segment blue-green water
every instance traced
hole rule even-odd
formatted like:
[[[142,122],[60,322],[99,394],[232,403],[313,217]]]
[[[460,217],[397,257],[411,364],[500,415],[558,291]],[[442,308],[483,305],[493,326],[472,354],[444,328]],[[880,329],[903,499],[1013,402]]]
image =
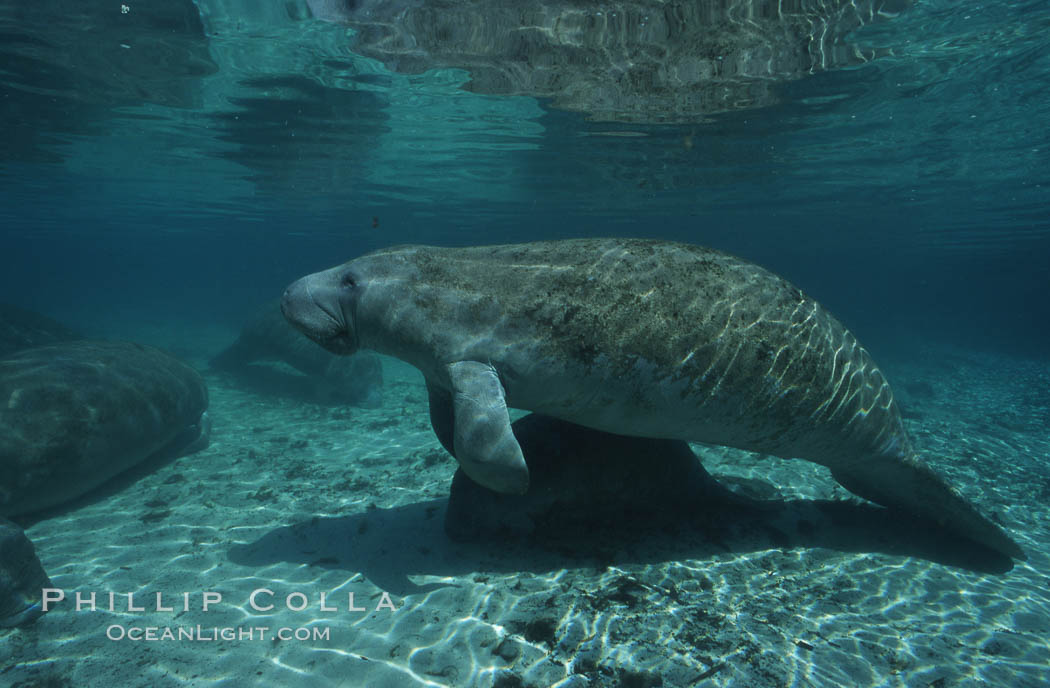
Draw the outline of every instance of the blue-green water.
[[[1046,595],[1050,308],[1050,5],[1043,1],[697,2],[0,1],[0,300],[49,315],[92,337],[126,337],[166,348],[207,370],[207,360],[234,339],[251,310],[279,296],[289,281],[380,247],[406,243],[463,246],[585,236],[641,236],[697,243],[734,253],[785,276],[834,312],[881,361],[910,415],[905,417],[917,445],[939,454],[937,469],[987,511],[1000,512],[1031,558],[1006,573],[976,573],[903,550],[840,546],[849,534],[763,548],[744,537],[719,548],[662,544],[637,556],[613,553],[613,570],[544,552],[542,564],[519,552],[496,564],[483,556],[430,565],[424,555],[391,566],[419,583],[459,585],[457,596],[383,585],[339,546],[330,546],[330,526],[311,527],[318,555],[237,554],[269,534],[315,517],[345,517],[372,504],[410,509],[386,539],[374,534],[362,547],[397,548],[426,501],[446,497],[452,465],[428,466],[399,493],[391,483],[405,454],[437,447],[417,378],[391,363],[386,407],[361,412],[373,430],[332,420],[328,410],[257,398],[206,371],[216,424],[209,452],[161,469],[195,477],[195,489],[164,497],[175,523],[149,521],[158,550],[136,549],[112,539],[149,537],[113,520],[163,490],[168,474],[28,531],[53,579],[69,590],[151,590],[158,562],[178,561],[166,588],[251,590],[274,578],[330,591],[353,580],[361,597],[395,587],[416,616],[342,622],[338,639],[280,649],[266,643],[127,643],[105,641],[105,622],[79,617],[72,632],[52,613],[30,628],[0,635],[0,685],[1040,685],[1050,682],[1050,598]],[[845,498],[808,466],[740,462],[704,454],[705,466],[775,483],[783,497]],[[630,595],[648,602],[610,615],[587,607],[584,591],[624,575],[642,582]],[[353,459],[368,485],[341,495],[325,477],[288,478],[280,460],[317,467]],[[270,451],[270,432],[320,434],[324,448]],[[78,521],[112,529],[108,560]],[[335,583],[307,565],[327,556],[345,562]],[[527,628],[530,618],[556,620],[550,646]],[[230,477],[216,496],[207,496],[209,466]],[[236,463],[256,449],[275,463],[263,470]],[[609,669],[558,673],[582,656]],[[331,500],[311,501],[307,484],[324,481]],[[274,500],[223,501],[222,494],[277,494]],[[342,670],[341,660],[365,656],[374,666]],[[698,621],[698,604],[730,626]],[[323,413],[326,424],[311,431],[310,418]],[[633,646],[624,634],[649,629]],[[522,648],[496,652],[510,637]]]

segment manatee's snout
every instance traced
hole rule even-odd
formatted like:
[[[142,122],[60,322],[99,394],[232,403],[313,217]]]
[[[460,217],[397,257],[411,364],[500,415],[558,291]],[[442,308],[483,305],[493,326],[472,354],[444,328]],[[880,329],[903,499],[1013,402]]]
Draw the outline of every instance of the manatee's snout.
[[[344,355],[352,353],[357,349],[355,333],[344,309],[351,295],[341,267],[309,275],[294,282],[285,291],[281,300],[281,310],[286,319],[308,337],[333,353]]]

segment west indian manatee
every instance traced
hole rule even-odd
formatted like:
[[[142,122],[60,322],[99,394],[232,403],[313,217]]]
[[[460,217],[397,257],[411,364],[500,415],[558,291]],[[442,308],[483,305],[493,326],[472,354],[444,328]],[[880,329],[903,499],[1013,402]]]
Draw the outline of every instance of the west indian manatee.
[[[80,339],[81,335],[52,319],[43,315],[8,304],[0,303],[0,356],[5,356],[19,350],[43,345]]]
[[[211,360],[212,367],[229,373],[248,386],[261,391],[296,396],[323,403],[377,407],[382,404],[382,368],[378,356],[370,352],[361,352],[349,357],[335,355],[302,336],[282,315],[278,301],[273,301],[260,309],[247,323],[234,343]]]
[[[0,518],[0,627],[20,626],[30,623],[41,615],[41,593],[44,588],[53,587],[37,556],[33,546],[21,528],[6,519]]]
[[[889,385],[868,353],[836,318],[795,286],[759,266],[712,249],[664,241],[609,238],[461,248],[404,246],[381,250],[298,280],[283,294],[282,311],[304,333],[333,352],[347,354],[364,347],[397,357],[420,369],[427,383],[432,424],[439,439],[473,480],[498,492],[525,493],[529,471],[511,429],[507,406],[521,408],[599,430],[626,435],[712,443],[822,464],[850,492],[885,506],[904,510],[1009,556],[1024,559],[1021,548],[919,459],[906,433]]]
[[[0,360],[0,516],[20,515],[47,509],[81,496],[147,458],[193,452],[208,445],[207,389],[196,371],[175,358],[156,349],[134,343],[84,340],[27,349]]]
[[[494,492],[472,481],[460,468],[452,480],[444,531],[454,540],[464,540],[549,534],[578,527],[643,522],[649,525],[662,519],[669,524],[714,503],[753,507],[756,503],[722,488],[704,469],[686,441],[640,438],[602,432],[539,414],[529,414],[513,422],[512,429],[526,459],[531,478],[527,494],[513,495]]]

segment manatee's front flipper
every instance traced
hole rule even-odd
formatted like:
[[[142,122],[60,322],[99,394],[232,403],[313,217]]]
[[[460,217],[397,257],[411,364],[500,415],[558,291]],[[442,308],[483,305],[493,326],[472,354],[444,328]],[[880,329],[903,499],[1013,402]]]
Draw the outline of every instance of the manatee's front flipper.
[[[426,386],[428,397],[430,421],[433,429],[439,441],[446,450],[455,457],[454,444],[454,421],[452,397],[449,392],[434,385],[427,379]]]
[[[452,389],[453,427],[453,454],[467,475],[476,482],[496,492],[522,494],[527,491],[529,482],[528,470],[520,447],[512,432],[504,392],[496,371],[492,366],[472,361],[462,361],[448,365]],[[434,422],[434,405],[430,415]]]
[[[1004,530],[978,512],[964,497],[946,483],[916,456],[882,457],[832,468],[833,477],[850,492],[887,507],[903,510],[936,523],[946,529],[1015,559],[1024,560],[1026,555]]]

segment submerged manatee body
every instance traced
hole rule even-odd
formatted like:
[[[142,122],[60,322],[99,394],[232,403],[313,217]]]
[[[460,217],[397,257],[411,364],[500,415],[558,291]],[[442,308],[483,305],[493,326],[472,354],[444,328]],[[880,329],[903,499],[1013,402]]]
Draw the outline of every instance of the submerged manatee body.
[[[6,356],[23,349],[50,344],[81,339],[82,336],[58,322],[44,315],[8,304],[0,303],[0,356]]]
[[[279,302],[273,301],[262,307],[246,324],[235,343],[210,360],[213,367],[231,373],[241,382],[258,390],[300,397],[323,403],[355,405],[374,408],[382,405],[383,391],[382,367],[378,356],[370,352],[361,352],[351,357],[337,356],[305,338],[291,326],[281,313]],[[287,366],[295,371],[285,373],[278,366]]]
[[[529,467],[530,489],[523,495],[498,493],[481,486],[458,469],[452,479],[444,530],[451,539],[459,541],[494,539],[504,542],[515,537],[535,536],[545,538],[564,532],[592,532],[596,528],[629,528],[637,524],[668,524],[693,516],[712,504],[753,506],[757,503],[734,494],[715,481],[704,469],[688,443],[678,440],[639,438],[602,432],[539,414],[528,414],[512,423],[512,429]]]
[[[177,359],[154,348],[126,342],[78,341],[23,350],[0,360],[0,515],[10,516],[42,511],[81,496],[147,458],[163,455],[172,456],[202,449],[208,442],[207,390],[198,373]]]
[[[0,516],[13,516],[42,511],[85,495],[117,475],[147,459],[191,453],[207,446],[210,426],[207,414],[207,391],[199,375],[191,367],[156,349],[126,342],[76,341],[26,349],[0,359]],[[0,627],[29,624],[41,614],[41,589],[52,586],[23,530],[16,525],[0,517]]]
[[[42,614],[41,601],[41,593],[44,588],[53,587],[37,556],[33,546],[19,526],[0,517],[0,627],[20,626],[30,623]]]
[[[829,312],[790,283],[759,266],[712,249],[663,241],[624,239],[585,239],[456,249],[406,245],[376,252],[294,282],[283,295],[283,313],[305,334],[337,354],[367,348],[398,357],[420,369],[428,385],[432,423],[439,438],[473,480],[500,492],[524,493],[528,485],[528,469],[510,427],[507,406],[525,409],[606,432],[718,444],[789,458],[802,458],[827,466],[840,484],[859,496],[925,518],[1011,557],[1024,558],[1020,547],[918,459],[905,432],[892,391],[868,353]]]

